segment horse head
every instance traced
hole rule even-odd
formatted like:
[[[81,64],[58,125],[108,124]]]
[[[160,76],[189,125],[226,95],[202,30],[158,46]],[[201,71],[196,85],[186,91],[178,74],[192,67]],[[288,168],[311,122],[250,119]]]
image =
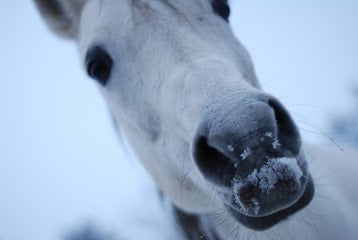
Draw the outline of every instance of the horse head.
[[[308,170],[299,132],[290,115],[277,98],[263,91],[256,77],[251,59],[247,51],[232,33],[228,20],[230,9],[227,0],[35,0],[36,4],[50,28],[60,35],[74,40],[78,45],[82,63],[89,76],[96,81],[101,92],[107,101],[114,120],[142,163],[155,180],[159,188],[177,208],[190,213],[210,213],[220,210],[221,216],[256,230],[266,229],[285,219],[310,203],[314,193],[313,182]]]

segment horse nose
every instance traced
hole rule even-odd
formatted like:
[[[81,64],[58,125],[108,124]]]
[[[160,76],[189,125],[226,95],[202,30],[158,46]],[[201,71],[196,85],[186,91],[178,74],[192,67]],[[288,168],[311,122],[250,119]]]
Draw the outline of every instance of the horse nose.
[[[280,157],[284,156],[289,157],[294,157],[299,154],[301,146],[301,140],[297,129],[292,119],[280,102],[271,96],[260,96],[256,100],[252,100],[247,104],[237,105],[230,111],[223,109],[217,113],[218,116],[209,117],[199,126],[193,146],[193,155],[200,170],[208,177],[216,181],[221,178],[226,181],[218,180],[222,183],[228,183],[226,177],[236,173],[235,168],[240,167],[240,175],[245,176],[254,168],[259,168],[266,162],[267,158]]]
[[[222,110],[218,116],[210,117],[199,126],[193,145],[193,156],[199,169],[205,177],[215,184],[232,188],[235,183],[234,195],[241,208],[251,209],[254,213],[256,201],[265,202],[267,206],[276,204],[267,200],[271,197],[280,198],[284,197],[288,203],[302,193],[306,179],[300,177],[306,175],[306,166],[304,160],[298,164],[301,146],[301,139],[298,131],[291,117],[280,102],[272,96],[261,95],[245,104],[239,104],[229,111]]]

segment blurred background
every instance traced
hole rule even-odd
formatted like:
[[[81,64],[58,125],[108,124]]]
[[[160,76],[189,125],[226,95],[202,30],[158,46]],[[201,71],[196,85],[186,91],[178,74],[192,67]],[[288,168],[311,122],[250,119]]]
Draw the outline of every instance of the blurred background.
[[[76,47],[73,43],[59,39],[49,32],[37,13],[32,1],[1,1],[0,6],[1,52],[0,65],[1,72],[0,83],[0,240],[32,240],[79,239],[79,234],[91,235],[93,239],[127,239],[126,234],[140,230],[145,239],[160,239],[151,235],[155,227],[165,227],[166,222],[162,214],[152,182],[137,162],[129,157],[115,134],[105,103],[97,90],[96,84],[86,77],[79,59]],[[326,144],[345,148],[358,147],[358,1],[348,0],[282,1],[237,0],[232,2],[231,24],[235,33],[251,53],[260,80],[265,90],[277,96],[288,108],[299,125],[306,144]],[[82,228],[78,234],[70,232]],[[171,239],[169,234],[164,239]]]

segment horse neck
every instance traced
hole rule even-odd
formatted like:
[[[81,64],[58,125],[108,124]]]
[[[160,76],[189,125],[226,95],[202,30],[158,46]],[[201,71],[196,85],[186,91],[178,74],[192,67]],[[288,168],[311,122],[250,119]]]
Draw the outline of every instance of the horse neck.
[[[219,236],[214,226],[211,222],[210,216],[203,214],[190,214],[183,211],[179,209],[174,206],[174,214],[179,225],[186,239],[191,240],[223,240]]]

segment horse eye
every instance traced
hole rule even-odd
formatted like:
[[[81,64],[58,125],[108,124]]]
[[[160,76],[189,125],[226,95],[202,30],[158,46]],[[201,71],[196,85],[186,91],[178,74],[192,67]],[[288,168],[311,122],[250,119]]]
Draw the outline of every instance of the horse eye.
[[[228,22],[228,20],[230,13],[230,8],[227,0],[213,0],[212,3],[212,7],[215,13],[222,17],[224,20]]]
[[[92,78],[98,81],[101,85],[105,86],[109,80],[113,64],[113,61],[111,57],[106,50],[101,47],[97,46],[93,47],[89,50],[88,51],[86,55],[85,62],[88,75]]]

